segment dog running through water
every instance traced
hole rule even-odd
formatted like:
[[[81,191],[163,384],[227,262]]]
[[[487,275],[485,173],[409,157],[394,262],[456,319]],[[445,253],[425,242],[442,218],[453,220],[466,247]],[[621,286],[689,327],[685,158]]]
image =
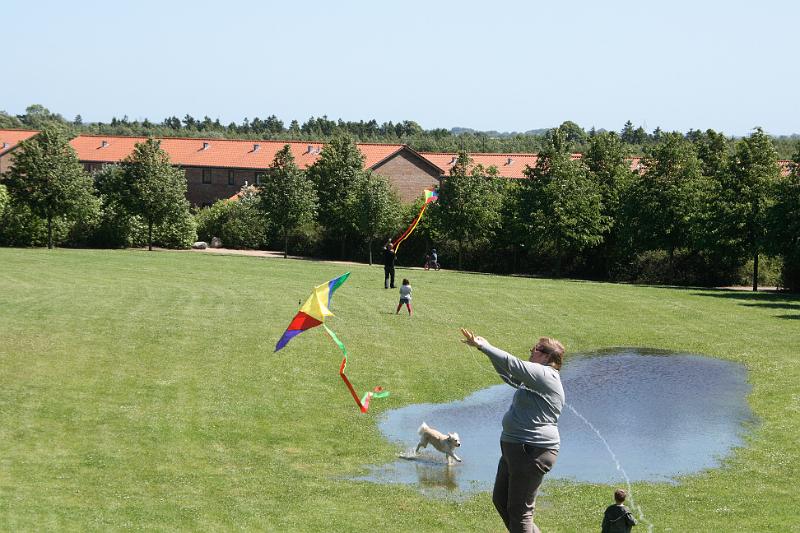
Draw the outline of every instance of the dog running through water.
[[[450,433],[446,435],[429,427],[424,421],[417,431],[420,436],[420,440],[414,453],[419,454],[419,450],[426,447],[430,444],[439,451],[445,454],[448,464],[452,464],[452,458],[461,463],[462,460],[455,453],[455,449],[461,446],[460,439],[458,433]]]

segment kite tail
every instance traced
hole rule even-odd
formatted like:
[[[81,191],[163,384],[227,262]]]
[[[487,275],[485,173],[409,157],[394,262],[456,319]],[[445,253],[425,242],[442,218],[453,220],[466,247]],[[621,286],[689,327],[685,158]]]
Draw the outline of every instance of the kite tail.
[[[400,244],[406,240],[408,236],[412,233],[417,226],[429,204],[425,203],[421,210],[403,234],[394,241],[393,245],[395,253],[398,251]]]
[[[383,390],[381,386],[376,386],[373,390],[365,393],[362,398],[359,398],[354,388],[345,373],[345,369],[347,361],[347,351],[345,346],[338,338],[333,331],[328,328],[326,324],[322,324],[325,330],[334,342],[340,349],[344,355],[340,367],[339,374],[347,387],[362,413],[367,413],[371,398],[383,398],[388,396],[389,392]]]

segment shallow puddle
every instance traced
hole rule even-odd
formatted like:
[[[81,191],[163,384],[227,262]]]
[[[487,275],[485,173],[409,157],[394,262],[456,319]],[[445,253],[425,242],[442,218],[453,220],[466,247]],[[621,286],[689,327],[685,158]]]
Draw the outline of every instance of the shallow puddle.
[[[624,481],[670,481],[676,476],[718,466],[721,459],[742,442],[746,423],[754,419],[745,399],[750,390],[743,365],[700,356],[639,349],[618,349],[570,358],[561,371],[568,407],[560,417],[561,448],[557,464],[547,477],[612,484]],[[506,385],[497,385],[479,391],[462,400],[444,404],[417,404],[386,412],[378,424],[385,437],[398,445],[399,459],[391,464],[371,467],[368,475],[357,479],[383,483],[416,484],[425,494],[442,495],[491,490],[499,456],[499,438],[502,418],[515,390]],[[428,447],[415,456],[413,452],[418,440],[417,429],[423,421],[442,432],[458,432],[463,443],[456,453],[464,460],[449,467],[442,454]]]

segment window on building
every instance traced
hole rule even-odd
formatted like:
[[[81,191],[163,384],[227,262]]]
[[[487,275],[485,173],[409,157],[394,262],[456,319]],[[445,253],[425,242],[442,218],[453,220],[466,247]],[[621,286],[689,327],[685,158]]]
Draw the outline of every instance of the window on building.
[[[202,172],[202,183],[205,184],[211,184],[211,169],[203,169]]]
[[[233,170],[229,170],[228,173],[228,185],[235,185],[235,174]]]
[[[265,175],[265,173],[263,172],[257,172],[255,175],[255,185],[260,186]]]

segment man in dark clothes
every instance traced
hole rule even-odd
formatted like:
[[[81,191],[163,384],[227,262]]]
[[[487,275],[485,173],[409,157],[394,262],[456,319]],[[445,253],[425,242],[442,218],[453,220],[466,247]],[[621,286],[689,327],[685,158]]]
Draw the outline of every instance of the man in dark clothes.
[[[384,248],[384,260],[385,282],[385,289],[391,288],[395,288],[395,259],[396,255],[391,241],[390,240]]]
[[[632,526],[636,525],[636,521],[633,517],[631,513],[623,504],[627,496],[626,490],[618,489],[614,492],[615,504],[608,507],[605,512],[602,524],[602,533],[630,533]]]

